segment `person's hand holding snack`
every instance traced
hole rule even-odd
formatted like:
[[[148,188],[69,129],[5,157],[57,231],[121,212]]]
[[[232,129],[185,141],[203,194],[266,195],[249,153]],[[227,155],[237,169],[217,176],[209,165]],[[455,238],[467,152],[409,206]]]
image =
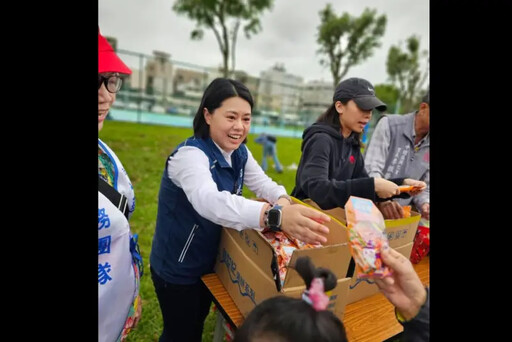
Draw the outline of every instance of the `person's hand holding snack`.
[[[386,199],[384,198],[389,198],[400,193],[398,186],[398,185],[390,181],[383,178],[374,178],[375,193],[381,198]]]
[[[409,191],[408,191],[411,196],[413,196],[417,195],[426,189],[426,184],[425,182],[409,178],[405,178],[402,184],[414,187]]]
[[[421,282],[409,259],[393,249],[389,247],[381,249],[381,257],[383,261],[392,271],[392,275],[386,277],[381,279],[374,278],[376,284],[387,299],[396,307],[398,311],[406,320],[410,320],[416,316],[427,299],[427,293],[425,288]]]

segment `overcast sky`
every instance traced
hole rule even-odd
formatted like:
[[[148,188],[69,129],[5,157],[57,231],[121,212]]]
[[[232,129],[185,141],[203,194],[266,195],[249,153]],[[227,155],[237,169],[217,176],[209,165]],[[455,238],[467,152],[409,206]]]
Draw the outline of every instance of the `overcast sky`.
[[[262,31],[248,39],[239,31],[236,49],[236,69],[245,71],[251,75],[259,77],[261,72],[271,67],[276,63],[283,63],[287,72],[304,78],[305,81],[318,80],[333,81],[329,69],[319,65],[320,56],[316,52],[320,46],[316,43],[317,28],[320,23],[319,11],[323,9],[327,3],[331,3],[337,15],[347,12],[352,16],[360,16],[365,8],[376,9],[378,15],[387,14],[387,24],[381,47],[375,50],[373,56],[359,65],[352,67],[345,77],[362,77],[375,84],[388,82],[385,64],[389,48],[402,42],[401,49],[405,49],[404,41],[413,34],[420,36],[420,50],[429,49],[429,0],[422,0],[275,0],[272,10],[264,12],[261,16]],[[190,32],[195,28],[195,23],[184,16],[178,16],[172,9],[173,0],[100,0],[98,18],[101,34],[117,38],[118,48],[151,55],[154,50],[170,53],[172,60],[204,66],[221,66],[222,58],[214,32],[207,29],[201,41],[190,41]]]

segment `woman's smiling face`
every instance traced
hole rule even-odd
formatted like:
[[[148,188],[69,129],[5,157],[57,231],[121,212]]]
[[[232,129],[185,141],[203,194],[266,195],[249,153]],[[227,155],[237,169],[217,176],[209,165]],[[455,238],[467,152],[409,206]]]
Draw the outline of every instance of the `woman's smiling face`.
[[[251,118],[251,106],[247,101],[240,97],[231,97],[226,99],[222,102],[221,106],[217,108],[211,114],[205,107],[203,110],[205,120],[209,127],[210,136],[214,142],[222,148],[225,152],[230,152],[238,148],[246,138],[250,130]]]

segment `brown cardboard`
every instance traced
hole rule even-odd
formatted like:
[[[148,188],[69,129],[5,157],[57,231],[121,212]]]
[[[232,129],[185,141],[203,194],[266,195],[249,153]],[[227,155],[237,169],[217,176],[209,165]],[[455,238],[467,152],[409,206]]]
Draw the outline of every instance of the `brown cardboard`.
[[[222,283],[244,317],[258,304],[268,298],[278,295],[284,295],[299,298],[305,289],[304,281],[294,269],[290,268],[287,272],[282,288],[278,289],[279,275],[275,279],[272,265],[276,259],[272,246],[259,231],[248,229],[241,231],[223,227],[215,271]],[[348,289],[351,278],[346,278],[351,256],[342,223],[336,220],[324,223],[330,230],[327,243],[322,247],[310,249],[294,250],[289,265],[293,265],[298,257],[306,255],[310,256],[315,266],[331,269],[338,279],[337,286],[329,293],[330,297],[329,307],[341,320],[348,298]]]
[[[390,247],[395,249],[398,247],[403,246],[411,242],[413,242],[421,215],[415,211],[411,211],[411,217],[393,220],[384,220],[385,224],[385,232],[387,236]],[[339,207],[327,210],[323,210],[321,211],[337,219],[346,227],[346,221],[345,210]],[[313,201],[309,199],[305,199],[303,202],[315,208],[320,209],[318,205]]]
[[[421,215],[415,211],[411,211],[411,217],[394,220],[384,220],[385,224],[385,232],[390,246],[408,258],[410,258],[414,239]],[[378,292],[377,285],[372,285],[374,281],[368,280],[358,280],[352,274],[352,280],[349,289],[349,293],[348,304],[370,296]],[[344,208],[340,207],[321,211],[336,219],[342,223],[346,234],[346,217]],[[315,208],[320,209],[318,205],[310,199],[306,199],[302,201],[308,205]]]

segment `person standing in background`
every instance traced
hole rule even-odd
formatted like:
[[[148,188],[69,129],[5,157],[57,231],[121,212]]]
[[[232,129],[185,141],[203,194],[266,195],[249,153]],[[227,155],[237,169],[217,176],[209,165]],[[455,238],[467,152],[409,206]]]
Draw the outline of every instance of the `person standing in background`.
[[[275,165],[276,172],[281,173],[284,171],[278,159],[277,154],[277,138],[272,135],[267,135],[266,133],[262,133],[261,135],[257,137],[254,141],[259,144],[263,144],[263,154],[261,168],[266,172],[268,168],[267,161],[268,157],[272,157],[273,161],[274,161]]]

